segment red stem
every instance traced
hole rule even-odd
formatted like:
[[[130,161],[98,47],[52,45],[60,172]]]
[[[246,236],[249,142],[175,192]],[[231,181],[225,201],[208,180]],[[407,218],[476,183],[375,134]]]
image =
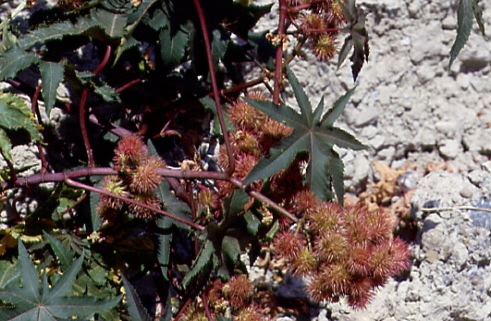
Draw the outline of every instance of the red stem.
[[[157,213],[168,217],[174,220],[199,230],[204,230],[205,227],[186,220],[179,217],[171,213],[135,200],[122,196],[91,186],[78,182],[66,177],[64,181],[67,184],[71,186],[87,190],[114,198],[119,199],[127,203],[134,204],[153,211]]]
[[[95,165],[93,153],[90,142],[87,130],[86,123],[86,104],[89,92],[89,88],[83,88],[81,96],[79,106],[79,115],[80,127],[83,140],[86,149],[88,161],[88,167],[94,167]],[[99,65],[93,71],[94,75],[98,75],[104,68],[107,64],[109,60],[111,53],[112,49],[110,45],[106,46],[106,50],[103,58]]]
[[[201,296],[205,312],[206,318],[207,316],[208,321],[215,321],[215,319],[213,315],[210,310],[209,306],[208,297],[204,292]]]
[[[283,69],[282,58],[283,60],[283,42],[282,37],[281,41],[276,49],[275,64],[274,84],[273,95],[273,103],[279,106],[280,102],[280,86],[282,81]],[[287,16],[287,11],[288,7],[286,1],[287,0],[279,0],[279,7],[280,5],[279,13],[278,36],[283,37],[285,33],[285,28]]]
[[[116,89],[116,92],[119,93],[120,93],[129,88],[141,82],[143,82],[143,79],[135,79],[131,81],[130,81],[127,83]]]
[[[31,107],[32,113],[36,115],[38,123],[42,125],[42,119],[38,106],[38,101],[41,91],[41,87],[42,86],[38,85],[35,90],[35,91],[31,100]],[[40,143],[36,143],[37,148],[41,163],[41,172],[47,172],[48,166],[44,152],[44,151]]]
[[[197,12],[204,40],[211,82],[217,113],[221,129],[223,133],[225,146],[227,151],[228,161],[229,166],[227,172],[230,176],[235,170],[235,162],[230,141],[227,130],[225,124],[223,113],[223,109],[220,100],[219,90],[217,84],[216,76],[213,64],[211,48],[206,22],[203,10],[199,0],[193,0],[195,8]]]
[[[185,313],[189,306],[192,302],[191,298],[188,298],[184,305],[183,305],[174,319],[174,321],[179,321],[179,320]]]

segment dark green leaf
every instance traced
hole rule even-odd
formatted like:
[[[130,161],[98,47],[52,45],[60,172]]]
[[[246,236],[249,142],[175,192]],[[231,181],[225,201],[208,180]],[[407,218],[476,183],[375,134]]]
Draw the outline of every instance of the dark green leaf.
[[[458,8],[457,25],[457,36],[453,45],[450,52],[450,59],[448,67],[449,69],[459,53],[464,46],[468,39],[472,28],[473,17],[474,13],[473,8],[473,0],[460,0]]]
[[[12,263],[8,261],[4,260],[0,260],[0,289],[3,289],[10,285],[12,282],[18,279],[20,275],[19,266],[17,262]]]
[[[170,255],[171,249],[172,235],[172,231],[173,221],[168,217],[162,217],[157,220],[157,225],[161,231],[158,235],[158,239],[159,247],[157,255],[157,258],[160,265],[163,277],[168,281],[168,272]]]
[[[232,266],[236,266],[235,265],[239,259],[240,253],[241,253],[240,244],[237,238],[228,235],[223,238],[222,243],[222,251],[225,259],[229,261],[232,265]]]
[[[95,93],[101,97],[105,102],[112,103],[116,103],[121,102],[121,99],[119,95],[114,88],[104,83],[101,85],[95,85],[94,88],[94,93]]]
[[[273,225],[270,229],[266,234],[265,237],[267,241],[272,241],[274,238],[279,229],[279,223],[276,219]]]
[[[129,315],[132,320],[151,321],[152,319],[146,310],[141,301],[138,294],[134,288],[124,275],[122,277],[125,289],[127,303]]]
[[[305,92],[293,72],[287,67],[287,76],[290,84],[293,90],[297,101],[300,108],[301,114],[305,119],[305,123],[308,127],[312,126],[313,119],[312,106]]]
[[[99,27],[103,29],[106,34],[111,38],[117,38],[122,37],[125,33],[124,29],[126,25],[128,18],[125,14],[120,14],[112,12],[105,10],[99,9],[92,12],[92,17]]]
[[[13,46],[10,50],[0,55],[0,80],[3,80],[15,77],[19,72],[38,62],[41,59],[35,54],[26,52],[17,46]]]
[[[259,229],[261,222],[252,212],[248,211],[244,216],[244,221],[245,219],[247,231],[250,235],[255,236],[259,230]]]
[[[335,102],[333,107],[326,113],[322,119],[320,126],[324,128],[331,127],[344,110],[356,87],[355,87],[349,90]]]
[[[474,16],[481,32],[484,37],[485,35],[485,28],[484,23],[482,18],[483,12],[482,8],[478,5],[479,0],[473,0],[473,8]]]
[[[229,41],[228,39],[223,39],[222,35],[219,30],[214,30],[213,33],[213,38],[211,46],[212,48],[212,56],[214,65],[216,66],[220,60],[222,60],[227,50],[227,46]]]
[[[19,240],[19,257],[20,271],[22,282],[22,287],[18,287],[11,283],[7,288],[0,290],[0,300],[12,304],[12,307],[7,311],[0,311],[0,316],[5,319],[20,320],[51,320],[66,319],[75,317],[79,318],[88,318],[98,312],[110,309],[116,305],[119,301],[121,297],[105,300],[98,300],[92,297],[83,296],[73,297],[68,297],[64,295],[72,289],[75,279],[81,268],[83,261],[83,255],[73,263],[53,285],[50,289],[45,273],[42,278],[42,286],[40,290],[39,286],[39,282],[37,273],[31,261],[23,244]]]
[[[337,199],[339,204],[343,205],[344,201],[344,165],[342,160],[339,155],[335,151],[331,149],[328,154],[328,158],[327,167],[329,173],[332,178],[332,182],[334,190],[336,194]]]
[[[226,212],[227,217],[234,217],[244,212],[244,208],[247,203],[249,200],[249,196],[246,192],[246,191],[241,189],[239,190],[235,190],[231,197],[230,201],[227,207],[227,214]]]
[[[43,230],[43,235],[50,245],[54,253],[59,260],[63,268],[64,269],[68,268],[72,262],[74,256],[73,252],[71,252],[58,240],[49,234],[44,231]]]
[[[98,213],[98,205],[100,198],[99,194],[95,192],[90,192],[90,205],[92,229],[95,231],[99,230],[101,226],[102,222],[100,215]]]
[[[47,62],[43,61],[39,65],[42,81],[42,95],[45,103],[46,113],[49,118],[49,116],[52,108],[55,103],[56,99],[56,94],[58,86],[63,80],[64,65],[60,63]]]
[[[175,66],[181,62],[184,57],[186,48],[189,42],[189,34],[187,31],[180,29],[174,32],[172,32],[171,28],[165,28],[161,30],[159,37],[160,43],[160,50],[161,58],[165,66],[170,68]]]
[[[353,43],[352,36],[350,35],[348,36],[347,36],[339,53],[337,67],[339,69],[347,57],[349,53],[352,49],[353,47]]]
[[[353,92],[354,88],[337,100],[332,109],[320,120],[324,104],[322,99],[314,111],[303,90],[291,71],[287,72],[296,96],[302,115],[294,112],[292,108],[285,106],[278,107],[268,102],[245,99],[249,104],[265,113],[274,120],[281,121],[294,129],[293,135],[285,138],[276,146],[271,149],[269,157],[261,159],[244,180],[244,184],[270,177],[276,173],[287,168],[300,153],[308,152],[310,157],[307,168],[307,182],[315,194],[322,199],[331,199],[333,194],[330,188],[334,188],[342,203],[341,192],[344,188],[342,180],[343,168],[332,149],[334,145],[344,148],[358,150],[366,148],[352,135],[332,125],[342,112]]]
[[[24,37],[20,38],[18,43],[21,48],[26,50],[36,45],[36,44],[45,43],[54,40],[62,39],[63,37],[80,35],[86,32],[90,29],[97,26],[97,22],[92,20],[88,17],[83,17],[78,21],[74,23],[68,21],[57,23],[52,24],[48,26],[37,29],[29,33]]]
[[[213,258],[215,249],[212,242],[208,239],[202,247],[191,269],[185,276],[182,282],[183,289],[189,289],[190,286],[198,276],[204,273],[209,273],[213,267]]]

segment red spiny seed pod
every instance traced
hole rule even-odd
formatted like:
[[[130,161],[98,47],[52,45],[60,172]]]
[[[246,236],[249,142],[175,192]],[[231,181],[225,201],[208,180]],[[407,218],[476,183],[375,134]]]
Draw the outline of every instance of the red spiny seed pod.
[[[124,136],[119,142],[115,150],[115,156],[113,160],[116,167],[120,170],[124,171],[128,168],[132,169],[138,165],[140,161],[147,157],[147,149],[141,138],[135,135]]]
[[[320,200],[314,195],[310,189],[303,189],[295,194],[291,202],[292,204],[291,206],[293,211],[298,214],[303,214],[307,212],[320,205]]]
[[[131,191],[138,194],[148,194],[153,192],[157,188],[161,181],[161,177],[158,172],[159,169],[165,167],[165,162],[158,157],[148,157],[140,162],[140,163],[133,172],[130,177],[131,177],[130,185],[129,186]]]
[[[356,309],[361,309],[365,308],[368,303],[373,296],[373,284],[369,278],[358,278],[360,279],[353,280],[350,284],[348,288],[348,304],[352,307]]]
[[[228,297],[230,304],[234,307],[238,308],[245,307],[248,303],[253,293],[253,288],[251,283],[246,275],[239,275],[231,278],[224,290],[227,293],[224,293],[226,297]]]
[[[407,244],[400,239],[396,238],[396,239],[379,244],[373,248],[367,265],[371,268],[375,277],[384,278],[397,275],[409,267],[409,250]]]
[[[137,204],[131,203],[130,208],[134,214],[137,218],[146,219],[150,219],[155,218],[156,212],[148,208],[141,206]],[[160,208],[160,200],[156,197],[152,195],[135,195],[134,200],[155,208]]]
[[[244,130],[249,130],[254,132],[258,130],[266,118],[266,115],[250,105],[243,100],[239,99],[233,104],[229,110],[230,118],[235,125],[240,128]],[[248,98],[265,101],[267,96],[261,93],[253,91],[247,94]]]
[[[332,35],[328,34],[324,34],[317,37],[316,38],[313,43],[314,53],[317,59],[321,61],[325,61],[333,58],[335,54],[337,49],[335,39]]]
[[[371,275],[372,270],[369,263],[371,253],[371,249],[367,246],[355,246],[350,248],[349,254],[346,261],[347,268],[350,272],[356,275],[365,277]]]
[[[105,176],[102,183],[102,188],[107,191],[116,195],[126,197],[129,195],[123,182],[116,176]],[[121,199],[102,194],[100,197],[99,201],[101,205],[101,209],[104,208],[116,210],[120,210],[124,203]]]
[[[369,237],[370,241],[376,243],[388,240],[392,237],[392,233],[394,228],[394,221],[388,212],[384,211],[377,210],[375,211],[371,211],[366,213],[366,217],[365,221],[369,229],[370,234]]]
[[[259,308],[252,306],[248,307],[240,310],[234,318],[235,321],[266,321],[269,319],[268,318],[260,314],[259,309]]]
[[[319,14],[315,13],[305,13],[300,16],[300,26],[302,33],[308,36],[317,34],[322,33],[326,26],[324,18]]]
[[[320,235],[332,232],[339,232],[343,224],[342,209],[337,203],[331,202],[324,202],[312,209],[309,213],[309,218],[311,225],[312,230]]]
[[[360,206],[348,206],[344,208],[343,215],[345,223],[346,233],[348,237],[349,242],[354,246],[367,246],[371,241],[372,231],[372,227],[368,225],[367,219],[368,211],[366,207]]]
[[[330,263],[344,260],[349,254],[351,250],[345,237],[341,233],[333,232],[329,232],[324,234],[323,234],[316,240],[315,247],[315,252],[317,256],[322,262],[326,262]]]
[[[304,276],[313,272],[316,270],[318,263],[317,259],[314,253],[307,248],[304,247],[298,254],[292,262],[293,274],[297,276]]]
[[[234,145],[237,149],[239,153],[243,153],[252,155],[258,157],[260,156],[261,152],[258,141],[258,137],[249,131],[239,130],[231,135]]]
[[[343,11],[343,8],[345,0],[331,0],[330,3],[329,13],[333,18],[333,22],[337,24],[338,23],[344,21],[345,19]]]
[[[298,235],[288,231],[282,232],[276,235],[273,244],[274,251],[278,256],[283,257],[289,260],[294,260],[305,247],[305,243]]]

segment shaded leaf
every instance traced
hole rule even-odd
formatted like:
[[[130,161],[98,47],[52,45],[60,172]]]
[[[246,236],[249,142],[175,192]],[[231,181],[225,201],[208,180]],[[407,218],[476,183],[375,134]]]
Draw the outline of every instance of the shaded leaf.
[[[332,126],[337,118],[339,118],[344,110],[349,100],[353,94],[356,87],[353,88],[349,90],[335,102],[333,106],[324,116],[321,121],[320,126],[325,128],[328,127]]]
[[[12,145],[10,139],[5,131],[1,128],[0,129],[0,149],[2,153],[2,154],[8,161],[13,162],[13,159],[10,153],[12,148]]]
[[[10,50],[0,55],[0,80],[3,80],[15,77],[19,72],[38,62],[41,59],[35,54],[26,52],[17,46],[13,46]]]
[[[156,222],[161,231],[158,235],[158,240],[159,246],[158,250],[157,257],[164,279],[168,280],[168,272],[170,256],[171,251],[172,233],[173,220],[168,217],[161,217]]]
[[[122,279],[124,284],[129,315],[132,320],[147,321],[151,321],[152,319],[146,310],[141,301],[135,289],[123,274]]]
[[[222,252],[224,256],[225,259],[229,261],[232,265],[232,266],[236,266],[235,265],[239,259],[240,253],[241,253],[240,244],[237,238],[230,236],[227,235],[223,238],[222,243]]]
[[[186,48],[189,42],[189,34],[186,30],[178,29],[177,31],[173,32],[170,27],[162,29],[159,35],[160,45],[160,53],[162,61],[166,67],[173,67],[181,62],[184,57]]]
[[[339,69],[347,57],[349,53],[352,49],[353,47],[353,43],[352,36],[350,35],[346,37],[342,47],[340,51],[338,56],[337,69]]]
[[[479,0],[473,0],[473,8],[474,16],[481,32],[484,37],[485,35],[485,28],[484,23],[482,17],[483,13],[483,9],[478,5]]]
[[[99,9],[92,12],[92,17],[95,21],[98,26],[104,30],[105,34],[112,38],[117,38],[122,37],[125,33],[125,28],[128,18],[126,14],[120,14],[112,12],[105,10]]]
[[[48,62],[43,61],[39,65],[42,81],[42,95],[45,103],[46,113],[49,118],[51,110],[55,103],[56,99],[56,94],[58,86],[62,82],[63,78],[64,68],[63,64],[59,63]]]
[[[473,17],[474,13],[473,8],[473,4],[474,0],[460,0],[457,13],[457,36],[453,45],[450,52],[450,59],[448,67],[449,69],[459,53],[464,46],[468,39],[472,28]]]
[[[19,266],[17,262],[13,263],[5,260],[1,260],[0,263],[0,289],[6,288],[8,286],[13,282],[18,279],[20,275]]]
[[[53,251],[56,256],[60,261],[61,264],[64,269],[68,268],[72,262],[74,257],[73,252],[71,252],[58,240],[49,234],[44,231],[43,230],[43,235],[50,245]]]
[[[244,216],[244,219],[246,223],[246,227],[247,231],[250,235],[255,236],[259,230],[259,229],[261,222],[252,212],[248,211]]]
[[[213,268],[213,261],[214,253],[215,249],[212,242],[208,239],[202,247],[191,269],[185,276],[182,282],[183,288],[187,290],[191,288],[190,287],[198,277],[200,275],[206,274],[210,272]]]

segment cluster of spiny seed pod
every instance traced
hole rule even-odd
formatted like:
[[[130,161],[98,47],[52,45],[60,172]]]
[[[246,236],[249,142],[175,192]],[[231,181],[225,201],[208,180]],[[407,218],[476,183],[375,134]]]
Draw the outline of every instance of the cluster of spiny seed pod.
[[[291,265],[292,274],[305,277],[308,281],[307,289],[312,299],[318,302],[325,301],[336,301],[341,297],[346,297],[350,305],[356,308],[364,308],[369,301],[375,288],[384,284],[388,278],[399,274],[409,266],[409,252],[407,244],[393,235],[394,222],[389,215],[381,211],[368,211],[366,207],[353,205],[342,208],[336,203],[319,201],[308,191],[301,191],[295,198],[296,209],[304,212],[305,218],[304,225],[301,231],[294,232],[289,230],[279,233],[274,240],[274,250],[277,256],[285,259]]]
[[[161,158],[149,155],[146,147],[140,137],[131,135],[123,137],[119,142],[115,150],[114,163],[114,167],[118,172],[118,176],[107,176],[103,179],[102,188],[116,195],[142,203],[149,206],[160,208],[160,199],[153,194],[155,190],[159,185],[162,179],[157,170],[166,166]],[[121,214],[124,210],[128,209],[138,218],[150,219],[154,217],[154,212],[150,209],[134,203],[128,203],[121,199],[106,195],[100,195],[100,200],[98,206],[98,212],[101,217],[108,220],[113,220]]]
[[[303,36],[307,38],[307,41],[316,57],[322,61],[331,59],[336,54],[336,37],[341,26],[344,22],[343,8],[345,0],[289,0],[290,9],[292,22]]]

